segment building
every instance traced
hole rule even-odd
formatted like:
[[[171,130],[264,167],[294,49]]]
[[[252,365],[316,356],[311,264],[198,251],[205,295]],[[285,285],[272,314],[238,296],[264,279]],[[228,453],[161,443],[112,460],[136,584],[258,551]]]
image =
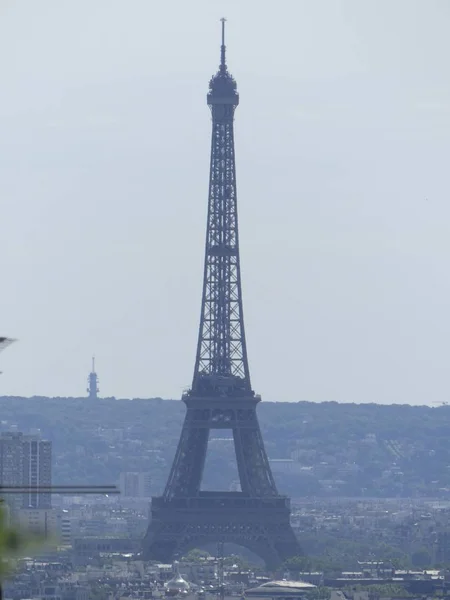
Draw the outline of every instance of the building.
[[[288,458],[283,458],[279,459],[269,459],[269,463],[273,473],[283,473],[298,474],[304,472],[309,473],[310,469],[303,467],[301,463],[297,462],[292,459]]]
[[[147,472],[121,472],[119,479],[119,488],[123,497],[144,498],[149,498],[151,495],[151,483],[150,474]]]
[[[23,474],[22,470],[23,460],[23,442],[21,433],[11,432],[7,432],[0,435],[0,485],[4,487],[17,487],[23,485]],[[21,507],[22,499],[21,495],[12,494],[8,494],[5,499],[13,513]]]
[[[46,538],[54,538],[57,542],[61,541],[61,513],[58,509],[32,508],[22,508],[17,511],[16,518],[21,528],[34,534],[38,535],[42,535]]]
[[[436,563],[447,563],[450,559],[450,531],[440,531],[437,536],[436,555]]]
[[[256,600],[268,598],[272,599],[281,600],[288,597],[291,600],[303,600],[306,594],[312,590],[316,589],[316,585],[301,581],[291,581],[283,580],[281,581],[269,581],[262,584],[255,588],[248,589],[245,593],[246,597]]]
[[[39,487],[50,487],[52,482],[52,446],[50,441],[42,440],[40,435],[25,435],[20,432],[3,432],[0,436],[0,486],[9,487],[38,488],[34,490],[30,490],[16,494],[8,494],[6,500],[14,514],[20,509],[51,509],[51,493],[40,493]]]
[[[29,487],[50,487],[52,483],[52,443],[49,441],[42,440],[37,436],[23,436],[23,485]],[[39,490],[34,491],[30,491],[22,496],[22,508],[48,509],[51,508],[51,493],[43,493]]]
[[[93,565],[95,560],[99,558],[101,554],[132,554],[141,551],[141,540],[126,538],[98,537],[84,537],[82,538],[74,538],[72,543],[73,551],[73,561],[75,565]]]
[[[63,546],[67,546],[71,545],[72,539],[72,521],[68,515],[67,511],[63,510],[61,517],[61,543]]]
[[[210,557],[198,562],[181,561],[179,565],[179,569],[182,576],[189,581],[197,584],[202,583],[217,583],[218,577],[218,568],[217,559],[213,557]]]

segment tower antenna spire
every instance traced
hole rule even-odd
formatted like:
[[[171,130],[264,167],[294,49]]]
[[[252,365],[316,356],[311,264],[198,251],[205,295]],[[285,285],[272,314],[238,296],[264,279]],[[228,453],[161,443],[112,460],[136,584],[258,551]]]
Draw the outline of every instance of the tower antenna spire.
[[[225,26],[226,18],[223,17],[219,20],[221,20],[222,31],[221,50],[221,59],[220,68],[222,71],[226,70],[226,59],[225,32]]]

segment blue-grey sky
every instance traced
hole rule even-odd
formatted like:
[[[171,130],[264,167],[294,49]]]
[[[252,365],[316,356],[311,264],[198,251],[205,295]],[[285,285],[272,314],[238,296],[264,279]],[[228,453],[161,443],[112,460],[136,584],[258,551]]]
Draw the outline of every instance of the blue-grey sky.
[[[450,399],[450,81],[448,77],[450,6],[447,0],[283,0],[274,3],[254,0],[0,0],[0,181],[1,253],[0,333],[21,340],[1,355],[0,394],[31,395],[84,395],[91,354],[96,353],[102,395],[121,397],[178,397],[191,380],[199,317],[209,158],[210,115],[206,103],[207,84],[219,61],[220,16],[227,16],[228,65],[238,82],[241,102],[236,114],[237,170],[245,317],[253,386],[266,400],[428,403]]]

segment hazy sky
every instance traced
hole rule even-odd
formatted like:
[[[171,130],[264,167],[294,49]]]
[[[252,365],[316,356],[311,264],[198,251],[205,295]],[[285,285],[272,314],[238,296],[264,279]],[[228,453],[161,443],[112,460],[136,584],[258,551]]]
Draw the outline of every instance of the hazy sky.
[[[283,0],[276,2],[249,0],[0,0],[0,183],[1,255],[0,333],[21,340],[1,354],[0,394],[84,396],[92,352],[96,354],[102,396],[178,398],[191,381],[199,320],[209,157],[210,114],[206,104],[207,83],[219,64],[220,16],[227,16],[228,65],[237,80],[241,99],[236,115],[237,170],[245,317],[253,387],[267,400],[426,403],[450,399],[450,37],[450,6],[447,0]]]

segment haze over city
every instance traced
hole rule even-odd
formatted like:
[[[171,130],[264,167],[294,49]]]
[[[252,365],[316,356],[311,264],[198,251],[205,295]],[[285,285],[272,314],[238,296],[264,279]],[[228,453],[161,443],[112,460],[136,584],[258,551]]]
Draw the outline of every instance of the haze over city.
[[[450,325],[448,166],[450,122],[450,86],[447,78],[449,6],[443,1],[330,1],[325,4],[290,0],[275,4],[206,1],[151,3],[144,0],[80,0],[74,4],[57,0],[3,1],[0,7],[0,66],[3,84],[0,99],[0,204],[2,211],[0,333],[21,340],[1,356],[2,395],[83,396],[92,353],[96,354],[102,396],[178,398],[192,377],[200,307],[209,159],[210,118],[206,100],[209,78],[218,69],[220,40],[219,17],[227,16],[227,55],[229,70],[237,79],[241,102],[236,112],[236,151],[245,319],[253,387],[266,399],[424,404],[449,399]]]

